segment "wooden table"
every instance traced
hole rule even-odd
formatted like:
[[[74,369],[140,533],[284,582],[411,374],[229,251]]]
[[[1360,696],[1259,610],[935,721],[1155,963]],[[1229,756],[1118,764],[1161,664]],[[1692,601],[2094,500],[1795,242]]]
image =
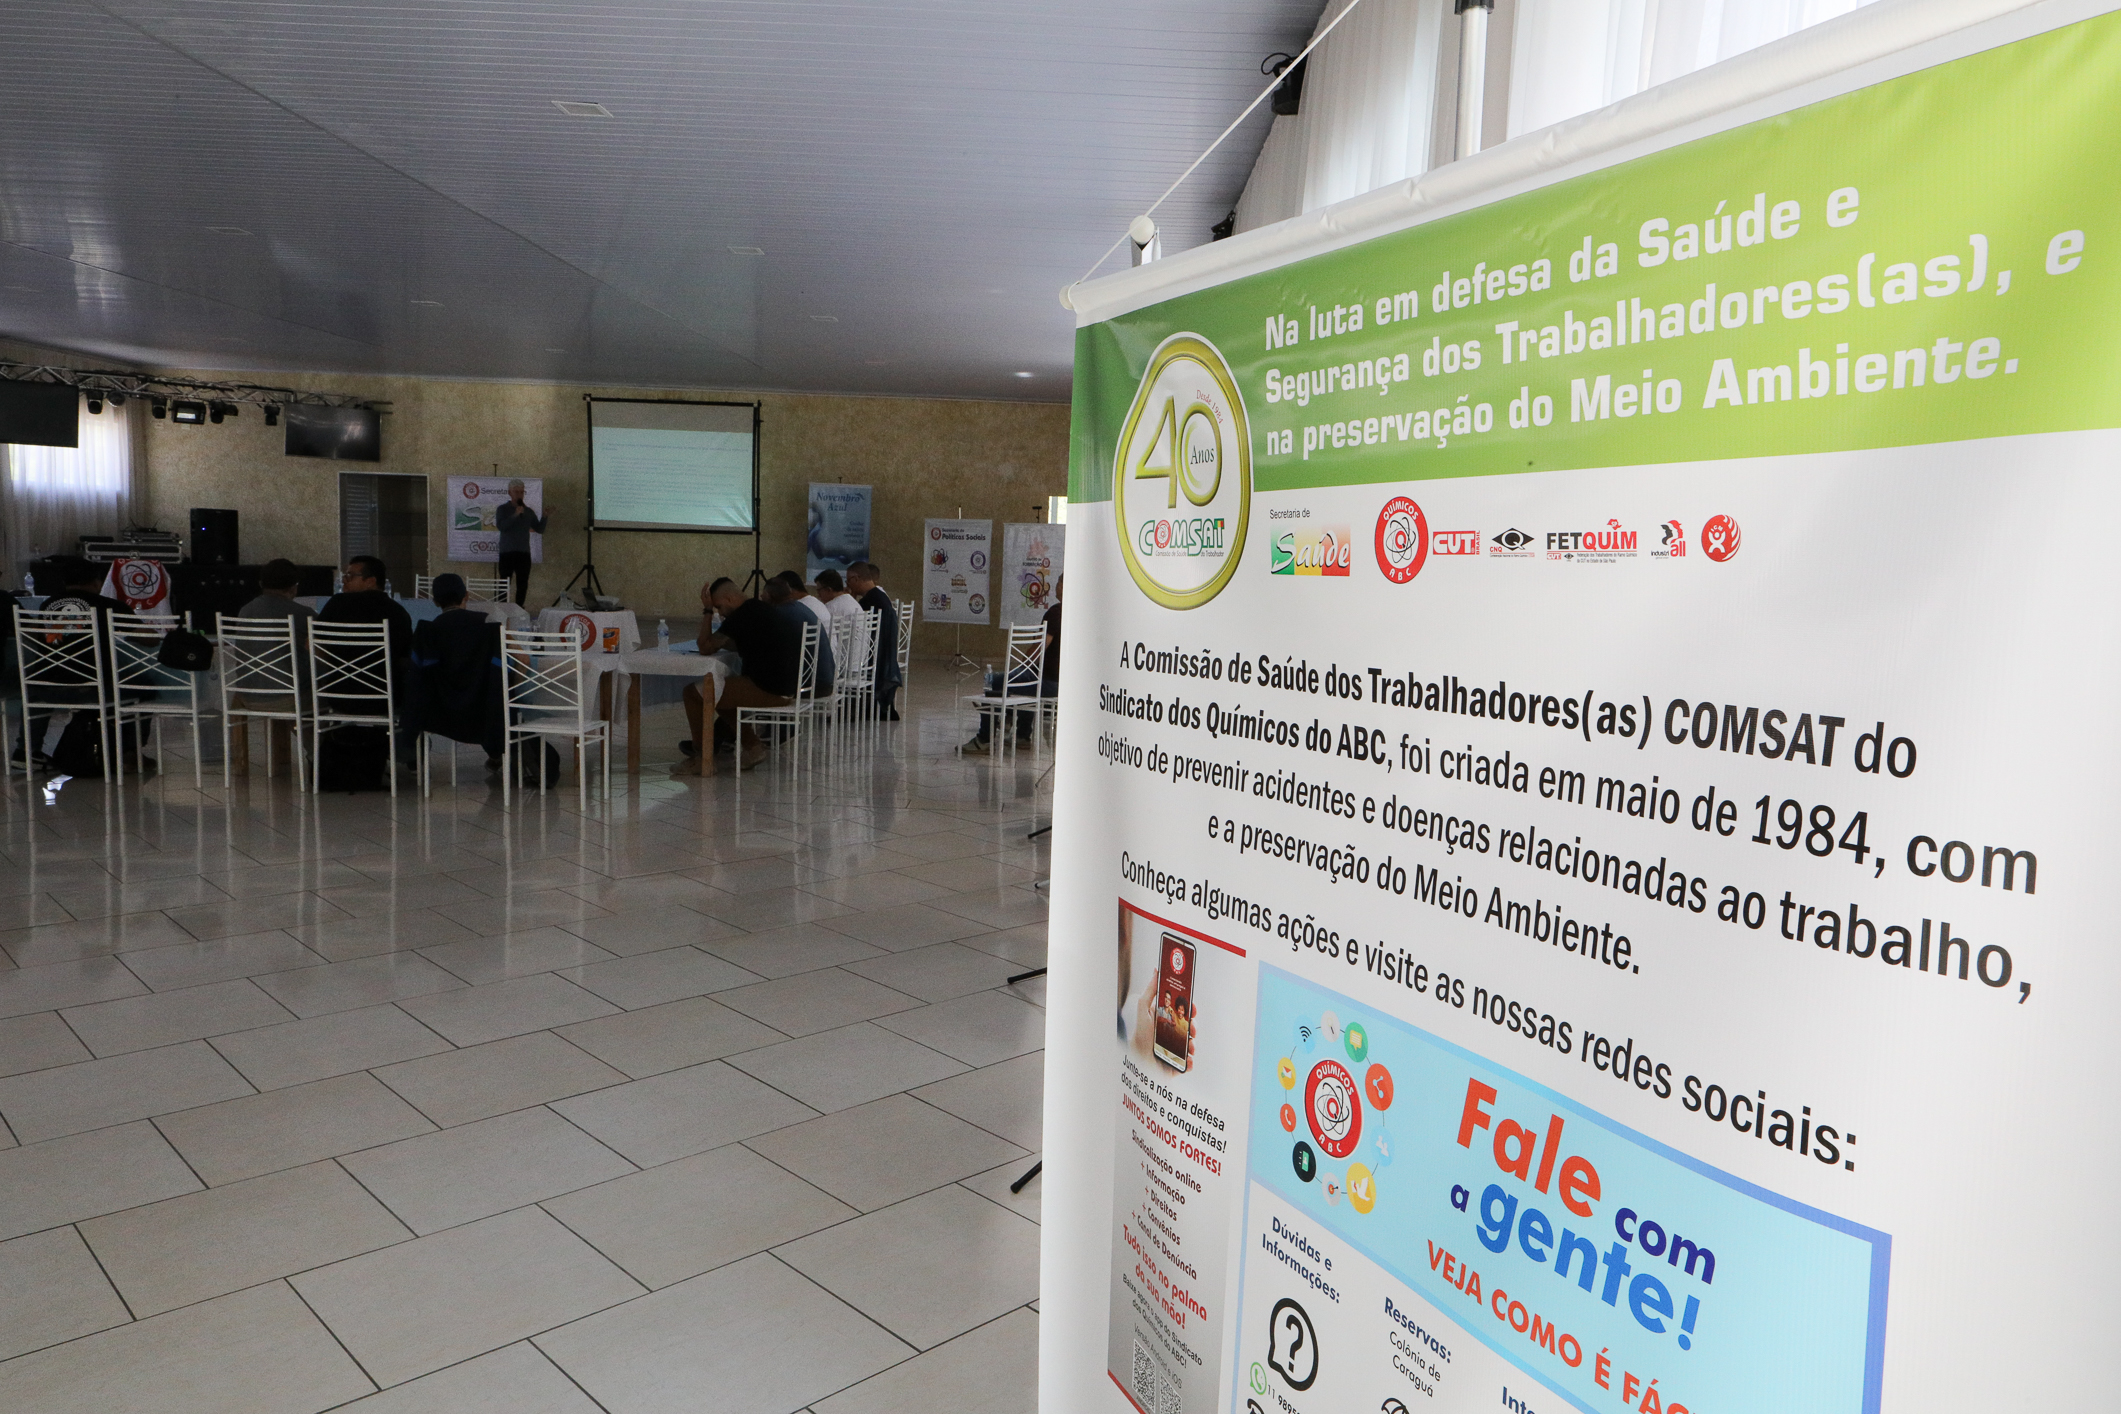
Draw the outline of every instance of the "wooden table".
[[[640,678],[650,676],[677,677],[697,680],[703,699],[703,723],[708,740],[695,743],[701,775],[715,775],[712,730],[720,683],[735,670],[725,655],[702,655],[692,652],[644,649],[616,654],[584,653],[584,665],[600,674],[599,699],[600,713],[607,722],[612,719],[612,679],[623,675],[626,680],[626,770],[636,776],[640,769]]]

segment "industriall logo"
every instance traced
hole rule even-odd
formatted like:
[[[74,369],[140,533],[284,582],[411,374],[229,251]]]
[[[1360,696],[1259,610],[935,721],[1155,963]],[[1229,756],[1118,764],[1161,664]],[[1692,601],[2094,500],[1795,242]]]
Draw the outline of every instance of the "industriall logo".
[[[1669,560],[1686,557],[1687,547],[1683,524],[1675,519],[1661,522],[1659,543],[1648,552],[1651,559]]]
[[[1528,559],[1534,558],[1535,537],[1519,529],[1512,527],[1493,537],[1489,544],[1488,553],[1491,558],[1505,558]]]

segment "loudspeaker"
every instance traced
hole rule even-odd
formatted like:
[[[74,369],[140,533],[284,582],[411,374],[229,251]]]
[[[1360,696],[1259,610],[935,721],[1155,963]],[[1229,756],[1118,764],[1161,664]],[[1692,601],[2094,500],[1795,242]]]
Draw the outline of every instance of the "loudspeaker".
[[[232,509],[192,508],[188,514],[192,539],[191,552],[192,563],[199,566],[235,566],[238,562],[238,512]]]

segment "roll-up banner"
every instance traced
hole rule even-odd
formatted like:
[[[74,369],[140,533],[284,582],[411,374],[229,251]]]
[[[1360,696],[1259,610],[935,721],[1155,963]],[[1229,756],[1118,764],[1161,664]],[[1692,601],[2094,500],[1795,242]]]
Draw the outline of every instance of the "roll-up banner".
[[[989,596],[992,547],[992,520],[952,519],[927,519],[923,546],[922,617],[931,623],[990,624],[992,611]]]
[[[806,578],[814,582],[819,572],[828,569],[844,574],[849,565],[869,559],[872,516],[872,487],[834,483],[809,483],[806,541]]]
[[[1039,623],[1058,598],[1058,584],[1065,567],[1065,524],[1035,523],[1005,523],[1002,571],[1005,581],[1001,587],[1003,622],[1013,626]]]
[[[2108,1407],[2120,1135],[2099,1079],[2121,1073],[2109,860],[2121,852],[2114,704],[2121,695],[2121,576],[2102,529],[2121,521],[2121,17],[2036,9],[1892,61],[1467,206],[1194,287],[1137,309],[1108,303],[1079,330],[1070,495],[1075,581],[1060,719],[1046,1155],[1043,1408],[1160,1414],[1466,1411],[1758,1414]]]
[[[446,478],[447,515],[446,558],[453,563],[498,562],[500,536],[495,524],[495,511],[510,500],[509,486],[512,479],[521,479],[525,489],[525,505],[542,516],[542,478],[465,477],[453,476]],[[543,563],[543,534],[530,534],[532,562]]]

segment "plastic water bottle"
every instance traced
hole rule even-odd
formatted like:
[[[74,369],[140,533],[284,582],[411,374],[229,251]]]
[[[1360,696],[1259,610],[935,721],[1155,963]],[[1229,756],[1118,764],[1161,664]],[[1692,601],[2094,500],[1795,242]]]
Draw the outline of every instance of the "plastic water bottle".
[[[659,619],[657,627],[657,648],[659,652],[668,652],[670,648],[670,633],[667,620]]]
[[[990,661],[984,665],[983,674],[984,689],[987,695],[997,695],[997,681],[993,666]]]

